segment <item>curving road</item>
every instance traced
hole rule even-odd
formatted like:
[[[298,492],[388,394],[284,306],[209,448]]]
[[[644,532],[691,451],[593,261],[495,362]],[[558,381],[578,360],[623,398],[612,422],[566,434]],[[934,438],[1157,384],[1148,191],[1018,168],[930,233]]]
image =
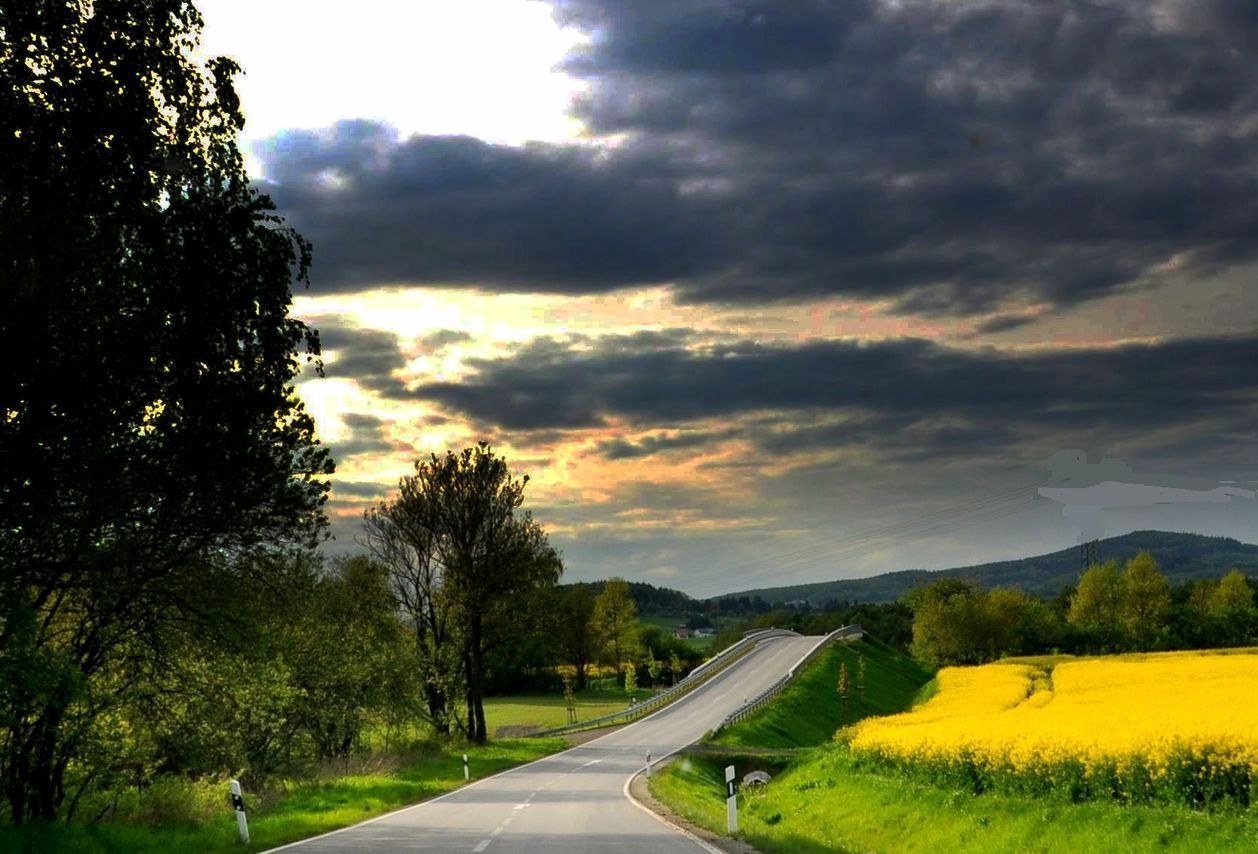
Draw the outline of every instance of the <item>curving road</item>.
[[[448,794],[348,828],[272,850],[293,850],[295,854],[328,854],[332,852],[448,852],[462,854],[553,854],[557,852],[616,852],[627,854],[693,854],[708,847],[681,833],[626,797],[627,781],[643,767],[646,750],[657,760],[698,740],[729,713],[775,681],[822,639],[818,637],[779,637],[762,641],[748,654],[712,680],[675,703],[635,723],[584,744],[476,782]]]

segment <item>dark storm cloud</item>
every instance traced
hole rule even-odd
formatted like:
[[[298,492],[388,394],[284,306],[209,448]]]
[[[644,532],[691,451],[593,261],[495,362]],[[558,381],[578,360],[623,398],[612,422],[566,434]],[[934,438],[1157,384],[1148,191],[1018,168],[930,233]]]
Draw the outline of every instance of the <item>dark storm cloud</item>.
[[[388,129],[367,121],[344,121],[325,133],[287,131],[261,148],[268,179],[263,186],[318,249],[312,281],[319,292],[395,283],[461,284],[520,291],[587,292],[658,281],[695,272],[706,250],[702,225],[679,197],[676,179],[659,173],[662,163],[604,161],[592,151],[542,145],[513,148],[466,137],[417,136],[401,142]]]
[[[912,338],[870,343],[820,341],[794,347],[750,342],[718,343],[701,348],[635,348],[614,336],[577,346],[546,339],[528,344],[501,358],[470,360],[473,374],[458,383],[426,383],[405,393],[505,431],[598,427],[613,418],[633,426],[657,427],[713,418],[742,418],[776,411],[794,413],[775,428],[756,425],[747,434],[773,453],[817,447],[872,445],[904,459],[962,455],[1011,440],[1022,431],[1051,435],[1083,430],[1138,435],[1154,424],[1164,436],[1177,427],[1199,431],[1199,444],[1244,437],[1258,407],[1258,338],[1184,339],[1164,343],[1009,354],[990,349],[952,349]],[[609,444],[602,449],[614,457],[650,451],[646,443]]]
[[[619,145],[600,154],[577,147],[492,145],[464,137],[398,137],[366,121],[344,122],[328,133],[285,132],[262,150],[270,192],[315,246],[318,291],[395,283],[471,285],[513,291],[600,292],[632,284],[672,283],[683,300],[749,304],[844,295],[898,299],[899,311],[935,314],[990,312],[1010,300],[1068,306],[1131,286],[1174,255],[1181,275],[1209,273],[1258,256],[1258,177],[1250,167],[1258,153],[1258,28],[1253,3],[1122,0],[903,0],[810,0],[794,3],[693,0],[552,0],[557,18],[592,35],[566,65],[591,85],[576,109],[596,134],[621,134]]]
[[[1183,251],[1199,269],[1254,257],[1249,235],[1258,223],[1258,188],[1248,166],[1258,149],[1250,124],[1258,108],[1251,5],[1235,3],[1065,2],[815,2],[803,4],[686,2],[625,4],[611,0],[555,0],[557,18],[596,34],[591,45],[568,64],[593,85],[579,112],[599,133],[632,132],[723,152],[742,176],[731,200],[756,203],[755,230],[769,239],[747,244],[720,273],[683,281],[686,297],[701,300],[821,295],[836,292],[903,295],[902,310],[932,313],[988,310],[1015,287],[1059,305],[1077,302],[1128,285],[1148,267]],[[677,58],[697,55],[738,31],[742,50],[765,59],[761,64],[733,58],[698,67]],[[805,18],[810,34],[799,39],[808,63],[791,63],[787,34]],[[828,49],[819,49],[817,32],[829,34]]]

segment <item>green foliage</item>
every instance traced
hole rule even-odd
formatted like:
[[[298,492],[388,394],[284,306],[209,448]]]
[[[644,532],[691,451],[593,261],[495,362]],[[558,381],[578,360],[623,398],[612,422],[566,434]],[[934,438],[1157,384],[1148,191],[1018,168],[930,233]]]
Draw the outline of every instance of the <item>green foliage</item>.
[[[686,667],[693,667],[702,661],[703,655],[699,648],[690,640],[672,637],[671,629],[667,630],[658,625],[644,620],[638,627],[635,648],[639,654],[638,664],[649,671],[652,658],[655,654],[670,655],[676,654]],[[673,625],[677,624],[670,620]]]
[[[246,788],[245,795],[250,808],[251,844],[241,845],[227,800],[225,780],[190,782],[172,777],[160,778],[142,792],[122,793],[112,819],[103,823],[37,824],[0,827],[0,850],[89,854],[167,854],[171,852],[203,852],[207,854],[263,850],[333,830],[463,786],[461,753],[468,753],[474,780],[564,748],[560,739],[522,739],[496,742],[488,746],[428,744],[409,763],[392,773],[359,774],[302,782],[270,795]]]
[[[631,663],[624,666],[624,688],[626,693],[632,698],[637,689],[637,670],[634,664]]]
[[[522,507],[528,476],[513,477],[506,460],[497,456],[487,442],[415,463],[414,474],[400,479],[398,495],[365,515],[368,543],[375,556],[389,568],[395,594],[409,616],[427,677],[425,686],[432,716],[440,723],[447,715],[458,720],[451,687],[456,655],[465,687],[466,732],[473,741],[485,742],[484,699],[496,655],[506,670],[516,669],[520,654],[547,626],[547,590],[555,585],[562,572],[562,561],[543,530]]]
[[[624,664],[637,655],[639,630],[636,607],[629,593],[629,585],[622,578],[611,578],[605,584],[604,589],[595,600],[594,621],[599,631],[603,653],[616,669],[619,678],[624,672]]]
[[[949,664],[976,663],[995,655],[998,629],[984,593],[960,579],[939,579],[927,587],[912,591],[904,597],[914,612],[912,651],[917,658],[934,666]]]
[[[204,639],[196,636],[180,638],[164,665],[152,674],[152,692],[130,715],[147,728],[164,769],[193,775],[231,773],[257,786],[275,777],[308,775],[320,759],[349,756],[369,719],[397,722],[416,717],[418,703],[408,636],[392,610],[385,574],[379,565],[358,557],[335,564],[329,572],[304,558],[285,568],[272,566],[268,572],[283,579],[282,586],[246,578],[239,584],[241,637]]]
[[[1254,605],[1254,593],[1244,574],[1234,569],[1220,579],[1210,598],[1209,609],[1212,614],[1225,618],[1250,611]]]
[[[1186,749],[1170,752],[1161,771],[1138,759],[1120,764],[1108,759],[1086,764],[1075,759],[1018,770],[1010,764],[994,767],[964,756],[947,759],[906,761],[872,752],[863,752],[854,762],[857,767],[899,774],[906,779],[977,795],[994,792],[1068,803],[1098,800],[1127,804],[1170,804],[1196,809],[1249,808],[1255,781],[1248,763]]]
[[[311,247],[274,213],[274,205],[249,182],[236,141],[244,120],[232,82],[238,66],[223,57],[199,68],[190,58],[202,21],[189,0],[97,0],[91,3],[6,3],[0,18],[0,253],[6,268],[0,294],[0,336],[9,355],[0,383],[0,777],[13,821],[53,818],[92,776],[109,776],[131,761],[102,739],[100,722],[135,697],[169,624],[215,623],[222,605],[223,555],[318,541],[332,464],[293,388],[302,363],[319,357],[318,335],[289,313],[294,283],[306,283]]]
[[[1149,649],[1153,640],[1165,627],[1170,608],[1170,596],[1169,585],[1152,554],[1144,550],[1127,562],[1121,584],[1121,613],[1125,627],[1141,650]]]
[[[559,594],[554,612],[556,616],[553,625],[553,635],[563,660],[575,667],[576,687],[586,688],[589,667],[597,661],[599,650],[599,629],[595,622],[595,598],[588,585],[575,585],[564,590]]]

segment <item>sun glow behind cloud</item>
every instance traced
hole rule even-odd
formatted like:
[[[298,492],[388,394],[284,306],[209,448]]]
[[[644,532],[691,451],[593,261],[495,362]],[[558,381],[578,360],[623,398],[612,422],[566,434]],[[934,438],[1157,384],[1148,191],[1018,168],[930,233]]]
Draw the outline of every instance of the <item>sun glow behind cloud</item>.
[[[305,0],[202,0],[197,4],[205,20],[202,56],[227,55],[239,61],[245,72],[236,82],[247,117],[246,140],[259,140],[287,128],[322,128],[347,117],[377,119],[397,128],[401,134],[466,134],[488,141],[517,145],[526,141],[573,142],[582,138],[582,124],[568,114],[570,100],[586,86],[554,69],[568,51],[585,39],[578,31],[558,27],[545,4],[507,0],[413,1],[357,0],[331,14]]]

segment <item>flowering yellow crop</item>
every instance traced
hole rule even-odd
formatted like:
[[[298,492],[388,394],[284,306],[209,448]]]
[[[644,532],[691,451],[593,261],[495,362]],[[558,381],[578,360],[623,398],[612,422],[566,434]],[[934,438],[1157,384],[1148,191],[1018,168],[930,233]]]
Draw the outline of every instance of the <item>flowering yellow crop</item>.
[[[1052,668],[1014,662],[940,670],[938,694],[917,709],[903,714],[865,720],[843,732],[854,751],[899,761],[965,762],[980,768],[1051,776],[1066,765],[1081,767],[1086,776],[1103,763],[1121,775],[1124,768],[1138,762],[1142,774],[1154,782],[1170,773],[1182,774],[1186,759],[1204,776],[1221,767],[1243,771],[1245,778],[1258,773],[1258,649],[1224,653],[1185,652],[1063,660]]]

